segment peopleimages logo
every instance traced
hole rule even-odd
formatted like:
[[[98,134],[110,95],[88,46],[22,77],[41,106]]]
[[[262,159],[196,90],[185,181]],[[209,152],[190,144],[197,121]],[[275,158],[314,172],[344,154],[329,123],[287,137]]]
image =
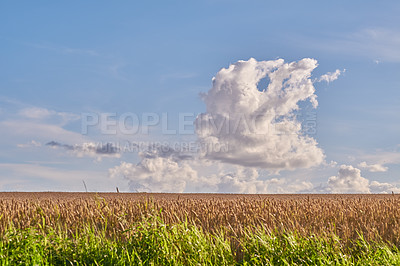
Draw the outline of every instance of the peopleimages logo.
[[[284,117],[265,114],[255,116],[251,116],[240,113],[217,115],[189,113],[179,113],[174,116],[164,113],[146,113],[138,114],[130,112],[120,114],[114,113],[81,113],[81,133],[86,136],[90,130],[95,130],[104,135],[128,135],[132,136],[137,134],[146,135],[150,134],[151,128],[160,130],[163,135],[195,135],[196,131],[201,132],[202,127],[210,130],[211,135],[227,134],[260,135],[288,135],[301,133],[305,135],[315,135],[317,132],[317,115],[315,111],[309,111],[304,114],[299,115],[294,119],[288,119]],[[170,122],[175,120],[175,124]],[[195,119],[200,117],[202,119]]]
[[[105,135],[114,135],[118,133],[125,135],[133,135],[140,134],[144,135],[149,134],[151,128],[161,127],[162,134],[169,135],[173,135],[177,134],[184,135],[190,135],[195,133],[194,124],[193,120],[197,117],[195,113],[178,113],[178,129],[174,128],[169,128],[169,121],[168,113],[156,114],[158,113],[143,113],[139,115],[135,113],[127,112],[120,115],[116,113],[81,113],[82,122],[81,133],[87,135],[90,128],[95,128]]]

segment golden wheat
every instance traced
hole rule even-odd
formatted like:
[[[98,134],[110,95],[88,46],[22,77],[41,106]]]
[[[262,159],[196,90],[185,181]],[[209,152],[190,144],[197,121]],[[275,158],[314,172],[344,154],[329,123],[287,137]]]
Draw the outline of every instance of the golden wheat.
[[[302,235],[309,235],[314,234],[318,236],[327,235],[333,233],[345,241],[356,239],[360,233],[368,240],[383,240],[396,244],[400,244],[400,195],[264,195],[196,194],[105,193],[52,193],[0,193],[0,233],[12,226],[18,228],[26,228],[32,226],[49,226],[73,233],[81,227],[91,225],[96,230],[102,230],[106,229],[106,233],[111,236],[119,234],[141,219],[145,216],[158,213],[166,223],[175,223],[185,221],[201,226],[204,230],[213,232],[218,231],[222,228],[234,236],[240,236],[245,228],[254,227],[263,227],[272,232],[295,231]]]

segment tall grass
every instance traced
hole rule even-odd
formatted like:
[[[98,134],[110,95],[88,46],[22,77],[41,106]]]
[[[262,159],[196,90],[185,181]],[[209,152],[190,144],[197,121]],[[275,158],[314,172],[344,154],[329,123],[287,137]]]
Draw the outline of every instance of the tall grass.
[[[150,216],[134,224],[122,234],[130,235],[124,238],[113,238],[107,237],[105,231],[96,230],[89,224],[72,235],[67,232],[58,231],[48,226],[24,229],[11,228],[4,232],[0,242],[0,265],[175,265],[347,265],[400,265],[400,252],[395,246],[382,243],[367,242],[361,236],[349,246],[343,246],[337,237],[325,238],[312,236],[306,237],[300,235],[295,232],[279,233],[272,233],[262,228],[255,230],[251,228],[245,228],[245,234],[238,239],[227,238],[222,229],[217,234],[205,232],[198,226],[184,222],[177,224],[167,224],[158,216]],[[234,241],[241,245],[240,256],[231,248]]]

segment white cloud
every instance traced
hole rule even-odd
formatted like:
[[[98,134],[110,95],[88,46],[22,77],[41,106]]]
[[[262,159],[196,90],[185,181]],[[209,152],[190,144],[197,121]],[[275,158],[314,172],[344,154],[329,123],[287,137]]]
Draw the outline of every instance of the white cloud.
[[[131,191],[166,192],[203,192],[226,193],[294,193],[312,190],[312,184],[303,180],[291,180],[283,178],[274,178],[262,181],[259,171],[255,168],[238,166],[220,163],[215,163],[186,155],[167,147],[149,147],[149,151],[139,153],[141,160],[138,164],[123,162],[118,166],[109,169],[109,177],[122,177],[128,180]]]
[[[328,163],[329,162],[324,162],[324,165],[327,166],[332,167],[336,167],[337,166],[337,162],[332,160]]]
[[[303,192],[309,193],[313,188],[314,187],[312,183],[308,181],[304,180],[294,179],[281,178],[281,179],[274,178],[272,179],[267,181],[268,183],[268,193],[276,193],[280,194],[293,193],[305,193]]]
[[[371,193],[382,193],[386,194],[394,192],[395,193],[400,193],[400,188],[398,188],[394,185],[389,183],[381,183],[376,181],[372,181],[370,184],[370,189]]]
[[[333,176],[328,179],[328,191],[335,193],[370,193],[369,184],[369,180],[361,176],[361,172],[360,170],[349,165],[341,165],[337,176]]]
[[[339,193],[391,193],[392,191],[397,193],[400,192],[400,188],[397,188],[395,185],[387,183],[381,183],[377,181],[371,181],[361,176],[361,170],[350,165],[341,165],[337,176],[333,176],[328,179],[327,187],[324,189],[328,192]]]
[[[373,172],[386,172],[388,169],[388,167],[386,167],[380,164],[374,164],[368,165],[365,161],[358,164],[358,167],[367,169],[368,171]]]
[[[189,162],[194,162],[193,157],[180,151],[177,151],[168,146],[150,145],[148,149],[142,152],[139,152],[140,162],[136,164],[122,162],[119,166],[109,169],[109,176],[113,178],[118,177],[122,177],[128,180],[130,189],[132,191],[165,192],[184,192],[188,183],[197,184],[198,180],[198,173],[192,166]]]
[[[148,156],[143,152],[141,161],[137,164],[122,162],[119,166],[109,169],[109,176],[114,177],[122,177],[129,180],[129,187],[131,191],[164,192],[200,192],[229,193],[248,193],[252,194],[263,193],[263,194],[306,193],[400,193],[400,188],[393,184],[375,181],[371,181],[361,176],[361,170],[349,165],[341,165],[337,175],[330,177],[326,183],[316,187],[306,179],[299,179],[287,177],[283,178],[274,178],[265,179],[261,176],[259,169],[225,164],[212,164],[199,162],[199,159],[192,159],[182,160],[177,157],[171,156]]]
[[[311,190],[313,186],[310,182],[295,179],[291,180],[284,178],[278,178],[262,179],[258,170],[254,168],[242,167],[238,166],[233,169],[222,169],[218,176],[214,176],[211,178],[203,177],[203,179],[209,179],[213,181],[216,186],[215,192],[224,193],[243,193],[256,194],[260,193],[262,194],[271,193],[269,194],[278,193],[298,193]]]
[[[245,166],[263,168],[275,171],[286,169],[306,168],[318,165],[324,161],[323,151],[318,147],[315,139],[301,133],[301,124],[296,118],[293,112],[299,109],[298,102],[309,100],[315,108],[318,103],[316,99],[315,90],[310,77],[313,70],[317,65],[317,60],[306,58],[298,62],[286,63],[281,59],[277,60],[259,62],[254,59],[238,62],[220,70],[213,80],[213,86],[204,97],[206,105],[206,113],[200,114],[196,120],[196,132],[201,143],[206,147],[203,156],[208,159]],[[270,79],[267,87],[257,88],[263,78]]]
[[[131,191],[167,192],[184,192],[187,182],[195,182],[197,178],[197,172],[192,169],[186,162],[177,162],[170,158],[156,157],[154,158],[142,158],[141,162],[135,165],[130,163],[123,162],[119,165],[109,170],[109,175],[114,178],[121,176],[128,180],[129,180],[129,186]]]
[[[298,62],[286,63],[282,60],[264,61],[258,62],[254,59],[239,61],[226,69],[221,69],[213,80],[213,86],[204,97],[206,105],[206,113],[200,114],[196,119],[196,131],[199,142],[204,149],[197,154],[184,154],[169,147],[149,147],[148,151],[139,153],[140,162],[136,164],[124,162],[108,171],[111,177],[121,176],[128,180],[132,191],[172,192],[206,191],[213,192],[248,193],[291,193],[313,191],[313,185],[305,180],[280,178],[264,179],[260,176],[260,167],[276,173],[280,170],[292,170],[298,168],[308,168],[319,165],[324,162],[324,154],[313,138],[303,134],[301,124],[294,113],[299,110],[299,102],[309,100],[315,109],[318,104],[310,74],[317,65],[316,60],[306,58]],[[264,79],[268,79],[268,85],[264,85]],[[331,82],[336,78],[330,77]]]
[[[328,72],[320,77],[318,80],[319,82],[323,81],[327,81],[325,82],[329,83],[338,79],[339,76],[346,71],[345,69],[341,71],[342,70],[337,69],[336,71],[332,73],[333,72]]]
[[[258,180],[259,174],[257,170],[253,168],[247,168],[239,167],[235,169],[237,171],[230,171],[226,173],[221,172],[216,180],[217,180],[217,192],[222,192],[222,193],[226,192],[235,193],[248,193],[252,194],[259,193],[267,193],[267,189],[268,185],[265,181]]]

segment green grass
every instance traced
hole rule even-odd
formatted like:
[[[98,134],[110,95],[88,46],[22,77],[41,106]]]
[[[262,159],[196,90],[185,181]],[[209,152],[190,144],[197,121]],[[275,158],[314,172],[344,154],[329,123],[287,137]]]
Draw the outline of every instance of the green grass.
[[[72,233],[40,225],[23,230],[12,227],[2,234],[0,241],[0,265],[131,265],[304,265],[400,265],[400,251],[394,246],[382,243],[368,243],[361,236],[356,241],[345,245],[336,237],[299,236],[296,232],[280,233],[271,233],[261,229],[252,230],[248,227],[241,237],[227,237],[228,231],[222,230],[216,234],[210,234],[191,224],[185,223],[167,225],[157,216],[152,216],[144,219],[116,237],[106,236],[104,232],[89,225],[78,232]]]

